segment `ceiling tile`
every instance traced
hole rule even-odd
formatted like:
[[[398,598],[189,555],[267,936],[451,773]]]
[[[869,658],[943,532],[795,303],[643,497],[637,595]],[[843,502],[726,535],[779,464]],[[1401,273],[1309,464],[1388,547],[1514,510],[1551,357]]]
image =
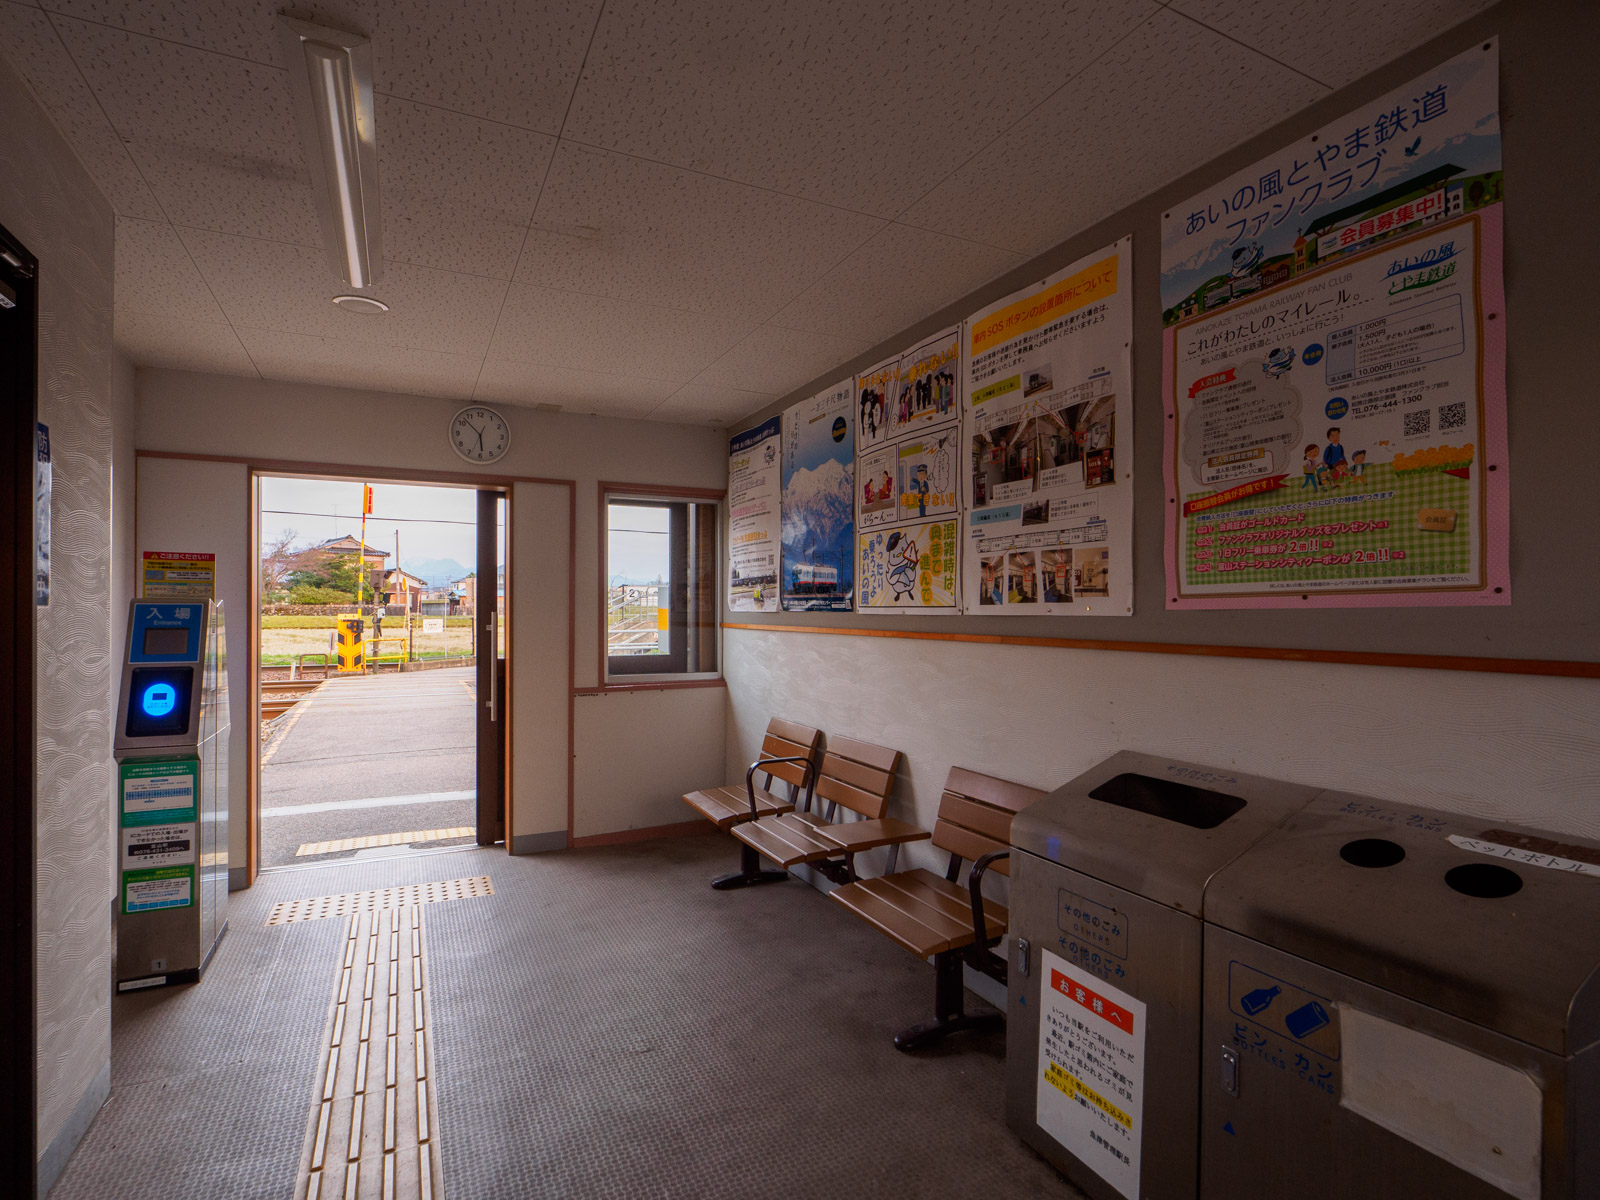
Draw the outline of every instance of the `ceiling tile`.
[[[464,5],[460,0],[383,0],[377,51],[376,82],[377,90],[494,120],[554,134],[559,133],[602,0],[575,0],[560,4],[505,3]]]
[[[875,342],[888,338],[1026,260],[1018,253],[893,223],[769,320],[771,324]]]
[[[679,386],[674,382],[633,375],[577,370],[491,358],[485,361],[473,398],[480,401],[533,405],[552,402],[571,412],[637,417],[647,414]]]
[[[905,222],[951,234],[981,238],[1032,257],[1207,161],[1325,94],[1328,89],[1174,13],[1162,11],[1061,92],[959,170],[904,215]]]
[[[149,0],[50,0],[48,7],[54,11],[170,41],[273,65],[282,65],[276,16],[281,12],[343,30],[373,36],[381,0],[318,0],[310,6],[275,0],[185,0],[181,3],[153,3]]]
[[[516,277],[518,281],[699,311],[737,312],[758,319],[773,313],[883,225],[882,220],[622,155],[562,143],[558,148]]]
[[[202,323],[226,324],[226,317],[203,280],[175,230],[169,224],[118,217],[115,232],[115,283],[114,302],[117,314],[140,313]]]
[[[316,247],[323,242],[308,175],[298,148],[285,143],[257,142],[244,151],[226,151],[172,139],[148,139],[129,143],[129,150],[166,214],[174,224]]]
[[[511,278],[555,143],[553,137],[379,94],[375,105],[383,218],[385,257],[455,271]]]
[[[137,365],[226,374],[256,376],[257,372],[234,330],[226,323],[194,320],[184,317],[117,310],[115,316],[115,343]]]
[[[539,363],[582,370],[647,375],[660,379],[685,382],[728,350],[753,328],[756,322],[736,316],[699,313],[514,283],[510,287],[489,352],[491,358]]]
[[[238,328],[238,333],[263,378],[287,381],[417,394],[466,398],[470,393],[481,363],[479,356],[373,344],[260,329]]]
[[[712,421],[720,425],[731,425],[772,402],[772,395],[696,382],[691,382],[674,393],[651,414],[652,420],[671,420],[698,424]]]
[[[107,119],[42,9],[0,2],[0,38],[13,65],[33,89],[47,113],[57,125],[115,210],[122,215],[161,219],[163,215],[123,143]]]
[[[507,285],[505,281],[441,271],[390,261],[380,283],[362,291],[392,306],[389,313],[366,315],[347,312],[330,303],[333,295],[350,292],[333,274],[321,250],[184,228],[179,233],[231,323],[238,327],[340,339],[372,345],[398,346],[480,356],[485,352]]]
[[[773,396],[789,392],[865,351],[873,343],[869,341],[764,325],[754,331],[736,347],[696,378],[693,383],[758,392]]]
[[[995,0],[991,3],[930,5],[923,0],[862,4],[855,0],[812,0],[808,3],[753,4],[746,0],[711,0],[687,6],[655,0],[610,0],[591,49],[563,134],[571,138],[882,216],[893,216],[1097,57],[1159,6],[1154,0]]]
[[[1388,0],[1343,0],[1333,22],[1326,0],[1174,0],[1171,8],[1337,89],[1493,5],[1496,0],[1413,0],[1397,5]],[[1337,28],[1336,38],[1306,37],[1307,30]]]

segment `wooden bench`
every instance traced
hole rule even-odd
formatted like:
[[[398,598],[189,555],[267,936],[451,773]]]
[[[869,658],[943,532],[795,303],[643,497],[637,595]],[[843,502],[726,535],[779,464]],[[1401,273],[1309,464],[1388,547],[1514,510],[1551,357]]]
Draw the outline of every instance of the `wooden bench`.
[[[855,880],[854,855],[883,845],[890,847],[890,871],[901,843],[929,838],[929,833],[910,824],[884,816],[901,757],[898,751],[840,736],[829,740],[815,786],[815,797],[828,805],[823,812],[796,811],[737,824],[731,831],[749,850],[779,865],[784,870],[759,872],[763,878],[750,882],[767,882],[785,878],[787,869],[804,862],[839,884]],[[835,821],[839,808],[849,809],[864,819],[857,821]]]
[[[1012,816],[1044,796],[1042,791],[953,766],[945,786],[932,839],[934,847],[951,852],[944,878],[922,868],[851,883],[830,893],[831,897],[921,959],[932,957],[935,969],[935,1020],[912,1027],[894,1037],[896,1047],[910,1052],[958,1030],[993,1025],[1003,1021],[1003,1013],[967,1014],[964,1007],[963,963],[1005,984],[1007,961],[992,950],[1007,931],[1007,907],[982,896],[980,883],[989,866],[1008,875],[1009,833]],[[963,858],[972,863],[967,884],[957,883]]]
[[[724,832],[743,822],[789,813],[799,806],[809,808],[813,790],[815,761],[822,733],[818,730],[774,717],[768,724],[759,758],[747,769],[744,787],[720,787],[690,792],[681,799]],[[742,848],[742,871],[713,880],[713,888],[726,889],[758,881],[750,877],[761,873],[754,849]],[[776,778],[787,783],[787,798],[781,798],[770,791]],[[756,788],[753,778],[759,771],[765,774],[764,787]]]

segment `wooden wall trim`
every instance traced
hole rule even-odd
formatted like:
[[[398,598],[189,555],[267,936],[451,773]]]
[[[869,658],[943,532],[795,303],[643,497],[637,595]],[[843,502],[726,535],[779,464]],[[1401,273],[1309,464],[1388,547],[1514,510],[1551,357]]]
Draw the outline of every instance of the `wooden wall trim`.
[[[1600,662],[1523,659],[1374,652],[1215,645],[938,632],[853,627],[809,626],[769,623],[722,622],[722,628],[755,630],[776,633],[799,633],[1023,646],[1050,648],[1319,663],[1576,678],[1600,678]]]

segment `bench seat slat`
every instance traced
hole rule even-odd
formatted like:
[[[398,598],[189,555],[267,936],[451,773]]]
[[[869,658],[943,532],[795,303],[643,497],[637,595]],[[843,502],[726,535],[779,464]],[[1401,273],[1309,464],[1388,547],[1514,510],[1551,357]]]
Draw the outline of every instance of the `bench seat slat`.
[[[724,831],[751,819],[748,797],[742,788],[720,787],[695,791],[684,795],[683,801]],[[792,811],[794,804],[757,787],[755,796],[758,814],[763,817],[781,815]]]
[[[798,864],[836,855],[839,847],[822,839],[808,823],[794,819],[793,813],[741,823],[732,828],[733,835],[756,850],[764,857],[786,868]]]
[[[864,881],[846,885],[829,893],[831,899],[843,905],[859,917],[871,924],[913,954],[923,958],[951,949],[951,936],[956,930],[954,923],[930,914],[912,915],[877,892],[862,886]]]
[[[817,827],[820,837],[836,844],[847,852],[853,853],[879,847],[927,839],[931,836],[928,832],[906,822],[891,818],[883,818],[876,820],[843,822]]]
[[[971,908],[970,893],[966,886],[952,883],[924,869],[917,869],[882,878],[879,882],[902,893],[908,902],[923,905],[959,922],[967,933],[966,942],[971,940]],[[997,936],[1006,930],[1009,915],[1006,907],[985,896],[983,902],[988,936]]]

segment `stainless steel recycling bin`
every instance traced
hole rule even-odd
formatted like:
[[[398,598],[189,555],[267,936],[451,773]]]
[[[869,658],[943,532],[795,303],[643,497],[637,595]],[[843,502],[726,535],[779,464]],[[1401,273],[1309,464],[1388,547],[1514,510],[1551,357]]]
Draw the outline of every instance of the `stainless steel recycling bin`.
[[[1600,847],[1592,842],[1330,791],[1262,839],[1213,878],[1206,897],[1201,1196],[1211,1200],[1242,1197],[1472,1198],[1600,1196]]]
[[[1212,876],[1319,794],[1318,789],[1122,751],[1018,814],[1012,825],[1010,929],[1014,937],[1007,1024],[1007,1118],[1013,1130],[1093,1197],[1135,1200],[1194,1200],[1197,1184],[1203,895]]]

